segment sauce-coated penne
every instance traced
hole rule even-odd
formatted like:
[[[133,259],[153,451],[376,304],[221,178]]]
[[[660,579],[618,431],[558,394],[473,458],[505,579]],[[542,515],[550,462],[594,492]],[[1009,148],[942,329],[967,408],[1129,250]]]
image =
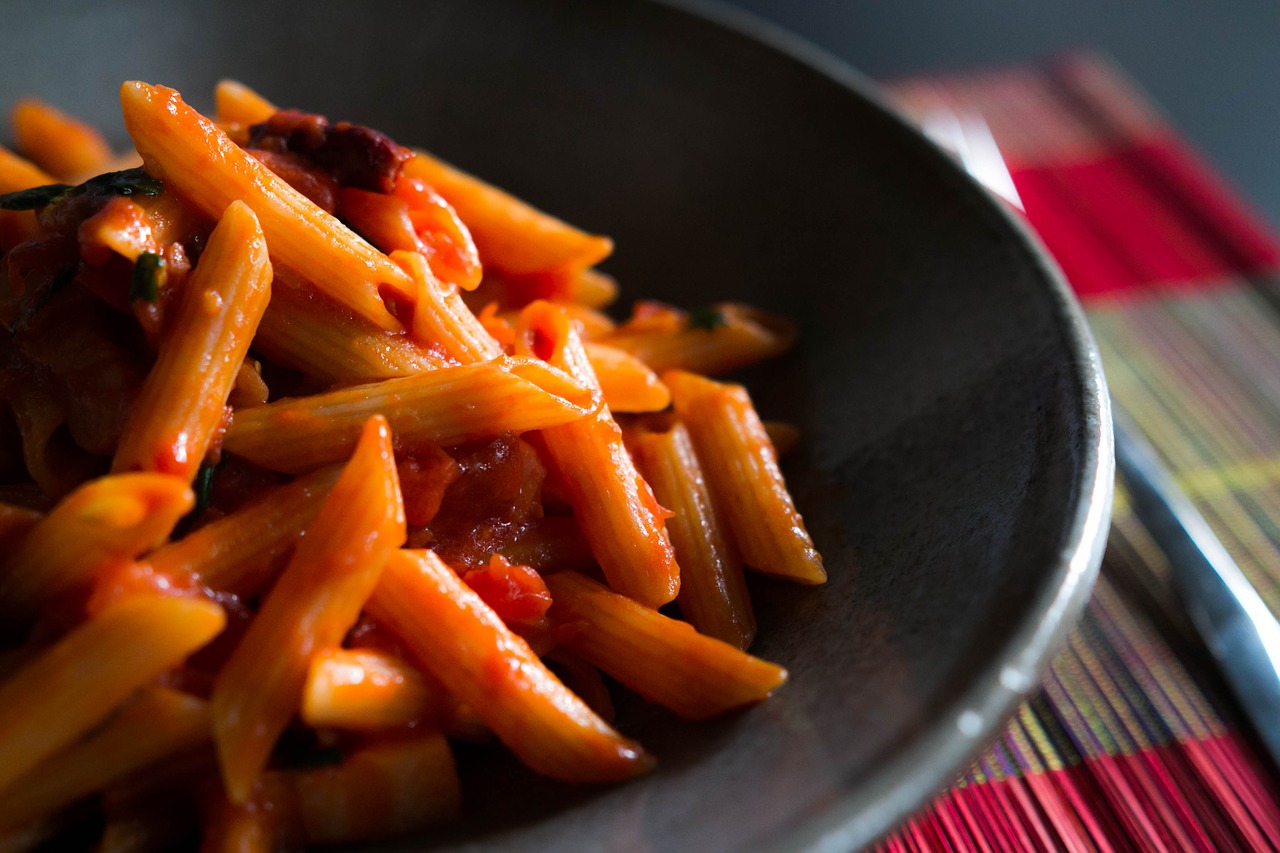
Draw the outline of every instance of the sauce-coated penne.
[[[22,155],[0,150],[0,852],[90,845],[102,853],[183,848],[264,853],[430,832],[463,814],[464,764],[483,751],[506,750],[547,785],[621,783],[652,770],[656,758],[626,734],[636,718],[624,690],[696,720],[761,702],[787,679],[787,670],[746,653],[757,631],[743,567],[817,584],[826,575],[775,462],[799,430],[761,423],[744,389],[704,378],[781,353],[795,336],[787,321],[735,302],[697,311],[641,300],[621,323],[602,311],[626,286],[598,267],[614,244],[372,128],[274,104],[240,82],[220,81],[211,119],[167,87],[127,81],[119,92],[125,127],[136,149],[114,154],[96,129],[35,99],[13,108],[11,134]]]
[[[338,645],[346,631],[354,624],[389,555],[405,541],[405,519],[389,429],[382,417],[369,420],[351,457],[290,562],[267,596],[246,634],[217,678],[211,699],[213,727],[226,789],[233,803],[247,800],[281,731],[298,709],[311,658],[317,651]]]

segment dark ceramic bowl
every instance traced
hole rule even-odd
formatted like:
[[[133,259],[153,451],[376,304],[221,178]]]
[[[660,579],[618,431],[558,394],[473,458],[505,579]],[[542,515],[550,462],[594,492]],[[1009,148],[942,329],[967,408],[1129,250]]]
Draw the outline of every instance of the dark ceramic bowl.
[[[697,725],[624,701],[617,724],[659,756],[659,770],[627,786],[583,789],[539,781],[504,759],[468,758],[465,823],[455,830],[391,848],[449,845],[527,850],[644,850],[849,849],[873,840],[951,781],[1025,695],[1086,599],[1105,538],[1112,480],[1109,413],[1096,354],[1076,304],[1025,230],[942,155],[877,102],[868,84],[842,66],[778,33],[715,8],[689,10],[655,3],[509,0],[363,3],[129,0],[91,8],[61,2],[7,5],[0,35],[0,106],[34,93],[120,133],[116,87],[127,77],[172,84],[203,108],[218,77],[238,77],[277,102],[371,125],[428,148],[576,223],[615,236],[618,248],[607,268],[624,284],[624,299],[659,296],[691,307],[726,298],[748,301],[794,317],[804,334],[796,352],[749,377],[764,416],[798,421],[806,441],[785,469],[830,571],[831,583],[819,590],[757,583],[760,634],[755,652],[789,667],[792,680],[771,702],[738,716]]]

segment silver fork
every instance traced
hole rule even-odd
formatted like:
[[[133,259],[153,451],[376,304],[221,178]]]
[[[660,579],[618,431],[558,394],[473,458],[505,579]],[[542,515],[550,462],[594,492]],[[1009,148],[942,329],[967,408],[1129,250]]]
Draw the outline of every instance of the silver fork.
[[[1144,525],[1169,562],[1176,591],[1202,641],[1206,645],[1276,766],[1280,766],[1280,624],[1188,497],[1181,490],[1128,415],[1113,401],[1116,468],[1128,489],[1134,514]],[[1022,204],[1008,168],[989,126],[980,115],[955,113],[941,109],[928,113],[920,124],[926,135],[957,158],[967,172],[990,191],[1022,211]]]

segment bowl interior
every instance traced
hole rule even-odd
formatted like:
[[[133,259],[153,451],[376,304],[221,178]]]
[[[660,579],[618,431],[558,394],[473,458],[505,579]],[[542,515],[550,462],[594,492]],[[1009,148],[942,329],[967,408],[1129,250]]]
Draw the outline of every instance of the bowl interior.
[[[795,352],[747,377],[763,416],[799,423],[805,442],[784,467],[832,578],[819,590],[756,582],[760,634],[755,653],[788,666],[792,680],[772,702],[733,718],[694,725],[636,703],[620,703],[619,728],[653,748],[661,767],[648,778],[617,788],[579,789],[538,780],[501,758],[467,756],[467,819],[460,828],[412,844],[506,844],[518,849],[744,849],[811,838],[804,828],[858,820],[840,843],[864,842],[949,779],[959,761],[999,722],[984,710],[977,728],[956,728],[955,714],[1010,659],[1042,661],[1044,649],[1027,650],[1030,626],[1055,602],[1045,642],[1081,598],[1089,557],[1071,570],[1066,560],[1082,547],[1081,508],[1096,484],[1104,415],[1083,339],[1060,289],[1008,218],[952,166],[876,104],[799,60],[681,10],[637,0],[608,3],[515,0],[339,3],[130,1],[89,8],[60,3],[12,6],[0,43],[7,60],[0,105],[32,93],[99,123],[122,140],[116,87],[130,77],[173,85],[204,109],[220,76],[239,78],[279,103],[375,126],[405,143],[421,145],[579,225],[614,236],[618,250],[606,267],[623,286],[623,300],[660,297],[690,307],[728,298],[788,314],[803,330]],[[1035,679],[1023,672],[1026,683],[983,694],[998,711]],[[965,742],[921,760],[922,743]]]

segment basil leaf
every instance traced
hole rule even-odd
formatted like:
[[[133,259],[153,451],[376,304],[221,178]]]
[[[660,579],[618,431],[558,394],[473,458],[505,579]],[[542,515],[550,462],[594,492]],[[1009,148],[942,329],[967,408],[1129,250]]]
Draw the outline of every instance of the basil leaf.
[[[13,211],[32,210],[45,207],[64,193],[75,188],[64,184],[52,184],[43,186],[26,189],[0,195],[0,209]]]
[[[147,173],[141,166],[128,170],[106,173],[93,177],[76,188],[81,192],[93,192],[123,196],[140,195],[152,197],[157,196],[163,188],[163,182]]]
[[[153,197],[159,194],[163,187],[163,182],[147,173],[142,167],[98,175],[77,186],[61,184],[52,184],[0,195],[0,210],[34,210],[47,206],[57,200],[86,194],[131,196],[138,195]]]

